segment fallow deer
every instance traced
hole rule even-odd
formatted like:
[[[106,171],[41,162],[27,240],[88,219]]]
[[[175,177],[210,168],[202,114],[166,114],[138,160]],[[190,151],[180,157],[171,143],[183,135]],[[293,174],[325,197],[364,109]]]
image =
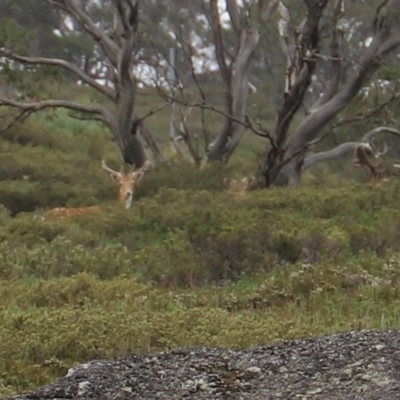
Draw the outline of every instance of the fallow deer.
[[[238,179],[228,178],[224,178],[224,183],[226,188],[233,193],[235,197],[239,198],[243,198],[246,194],[247,191],[253,186],[256,181],[255,177],[243,177],[245,178]]]
[[[365,143],[366,144],[361,144],[355,149],[354,160],[354,167],[358,168],[359,167],[365,169],[371,173],[371,184],[377,184],[388,181],[389,167],[381,168],[382,163],[376,165],[372,165],[367,155],[373,155],[378,158],[381,155],[385,153],[383,152],[376,155],[373,150],[369,144]]]
[[[135,187],[143,177],[146,171],[148,171],[151,166],[151,162],[146,161],[141,168],[135,171],[130,170],[130,171],[126,173],[122,170],[119,172],[114,170],[107,166],[106,162],[103,159],[102,164],[102,168],[109,173],[111,179],[119,185],[118,200],[121,205],[122,203],[127,210],[131,206]],[[59,207],[48,210],[42,214],[46,217],[55,217],[61,219],[69,217],[82,215],[101,212],[102,207],[98,205],[93,206],[83,207]]]

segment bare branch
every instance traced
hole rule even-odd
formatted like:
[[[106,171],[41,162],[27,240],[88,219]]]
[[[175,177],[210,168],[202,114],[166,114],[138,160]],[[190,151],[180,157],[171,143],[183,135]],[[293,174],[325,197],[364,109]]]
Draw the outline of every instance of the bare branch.
[[[74,101],[60,100],[49,100],[37,102],[25,103],[3,98],[0,98],[0,106],[7,106],[15,108],[21,111],[18,117],[16,117],[14,121],[1,131],[8,129],[17,122],[21,122],[34,112],[36,112],[48,108],[63,108],[96,115],[98,120],[111,127],[113,118],[109,111],[104,108],[105,107],[83,105]]]
[[[338,121],[338,122],[333,124],[325,133],[316,139],[307,144],[307,149],[321,142],[328,136],[337,128],[345,125],[359,121],[363,121],[376,115],[392,102],[400,97],[400,93],[396,89],[389,99],[381,104],[377,107],[367,113],[363,114],[350,118]]]
[[[187,108],[186,112],[183,112],[180,106],[179,109],[181,116],[181,121],[178,126],[177,121],[173,120],[174,129],[180,134],[172,138],[174,148],[182,159],[186,159],[185,155],[182,150],[180,146],[180,142],[184,142],[188,150],[193,161],[197,167],[200,167],[203,158],[199,151],[194,146],[192,142],[192,138],[189,132],[187,124],[187,120],[193,108]]]
[[[360,142],[347,142],[341,144],[334,148],[330,150],[317,153],[309,156],[305,158],[304,162],[301,169],[303,172],[316,164],[320,162],[329,160],[340,156],[350,151],[354,151],[360,144]]]
[[[66,12],[75,19],[90,36],[97,42],[108,58],[116,68],[117,65],[119,49],[118,45],[90,19],[90,17],[85,13],[76,0],[66,0],[61,2],[56,0],[46,0],[51,4],[60,9]]]
[[[378,134],[383,132],[387,132],[400,137],[400,130],[393,128],[382,126],[383,127],[378,127],[371,130],[364,135],[361,141],[365,143],[369,143],[374,136]]]
[[[247,114],[245,118],[246,125],[245,126],[250,129],[253,133],[261,137],[266,138],[268,139],[272,147],[275,148],[276,144],[270,132],[261,126],[261,124],[257,122],[258,129],[257,127],[256,129]]]
[[[139,118],[135,118],[135,122],[133,122],[137,125],[141,123],[146,119],[162,110],[167,106],[171,104],[171,103],[172,102],[168,101],[149,111],[145,114]]]
[[[72,63],[65,60],[52,58],[32,57],[27,57],[23,56],[10,52],[0,49],[0,56],[2,56],[22,63],[29,64],[39,65],[56,66],[64,68],[75,74],[77,77],[90,86],[94,88],[100,92],[104,94],[110,99],[114,101],[115,97],[114,92],[108,88],[100,84],[94,79],[89,76],[81,69]]]

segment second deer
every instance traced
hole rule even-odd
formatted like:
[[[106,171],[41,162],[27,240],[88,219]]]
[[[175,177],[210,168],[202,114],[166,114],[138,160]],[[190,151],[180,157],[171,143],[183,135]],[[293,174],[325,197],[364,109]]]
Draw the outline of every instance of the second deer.
[[[356,167],[363,168],[370,172],[371,176],[371,184],[380,184],[381,182],[385,182],[389,180],[389,168],[391,167],[382,168],[382,163],[375,165],[371,163],[368,156],[371,155],[375,156],[377,158],[386,153],[388,149],[381,153],[374,153],[373,149],[369,144],[365,143],[366,144],[361,144],[355,149],[354,160],[354,166]]]
[[[235,197],[240,198],[246,197],[245,196],[247,191],[253,186],[256,181],[255,177],[245,177],[240,179],[224,178],[224,183],[226,188],[233,193]]]

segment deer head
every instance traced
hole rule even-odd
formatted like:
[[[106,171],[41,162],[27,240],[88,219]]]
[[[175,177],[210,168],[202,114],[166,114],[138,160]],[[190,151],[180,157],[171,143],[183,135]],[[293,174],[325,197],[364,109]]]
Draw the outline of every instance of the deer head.
[[[108,167],[105,161],[102,161],[102,168],[109,173],[111,178],[119,185],[119,193],[118,198],[121,203],[125,205],[125,208],[130,208],[135,186],[141,179],[146,171],[151,167],[151,163],[147,160],[140,169],[136,171],[130,171],[126,173],[121,170],[121,172],[116,171]],[[98,205],[93,206],[81,207],[58,207],[46,211],[38,218],[45,219],[48,217],[61,219],[95,213],[99,213],[102,211],[102,207]]]
[[[256,181],[255,177],[245,177],[241,179],[224,178],[224,183],[226,188],[230,191],[241,197],[245,195],[245,194],[255,182]]]
[[[372,155],[378,158],[387,152],[387,148],[385,145],[385,151],[379,153],[375,153],[371,146],[367,143],[363,143],[356,147],[354,158],[354,166],[363,168],[371,173],[371,179],[372,183],[378,183],[388,181],[388,173],[389,167],[381,169],[382,162],[374,166],[370,161],[368,155]]]
[[[141,168],[135,171],[131,169],[130,171],[126,173],[122,170],[122,168],[120,172],[114,170],[107,166],[106,162],[103,159],[102,163],[102,167],[105,171],[109,173],[111,179],[119,185],[119,190],[118,199],[125,207],[127,209],[131,207],[134,191],[136,185],[142,178],[147,170],[150,169],[151,165],[150,161],[146,161]]]

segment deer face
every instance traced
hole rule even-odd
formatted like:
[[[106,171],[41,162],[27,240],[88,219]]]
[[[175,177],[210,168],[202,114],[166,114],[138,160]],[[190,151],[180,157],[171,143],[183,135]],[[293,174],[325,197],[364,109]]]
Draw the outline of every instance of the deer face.
[[[232,192],[238,197],[243,197],[249,189],[255,182],[255,177],[245,177],[241,179],[224,178],[224,183],[227,189]]]
[[[118,199],[121,204],[124,204],[125,208],[127,209],[131,207],[134,191],[136,184],[141,180],[145,173],[150,167],[150,162],[146,161],[140,169],[136,171],[130,171],[126,173],[122,171],[120,172],[114,170],[108,167],[104,161],[102,165],[104,170],[108,172],[112,180],[119,185],[119,190]]]
[[[119,190],[118,199],[121,204],[124,204],[125,209],[129,209],[131,207],[135,186],[141,179],[145,173],[140,171],[134,172],[130,172],[126,173],[113,171],[114,172],[110,172],[110,176],[113,181],[119,185]]]

